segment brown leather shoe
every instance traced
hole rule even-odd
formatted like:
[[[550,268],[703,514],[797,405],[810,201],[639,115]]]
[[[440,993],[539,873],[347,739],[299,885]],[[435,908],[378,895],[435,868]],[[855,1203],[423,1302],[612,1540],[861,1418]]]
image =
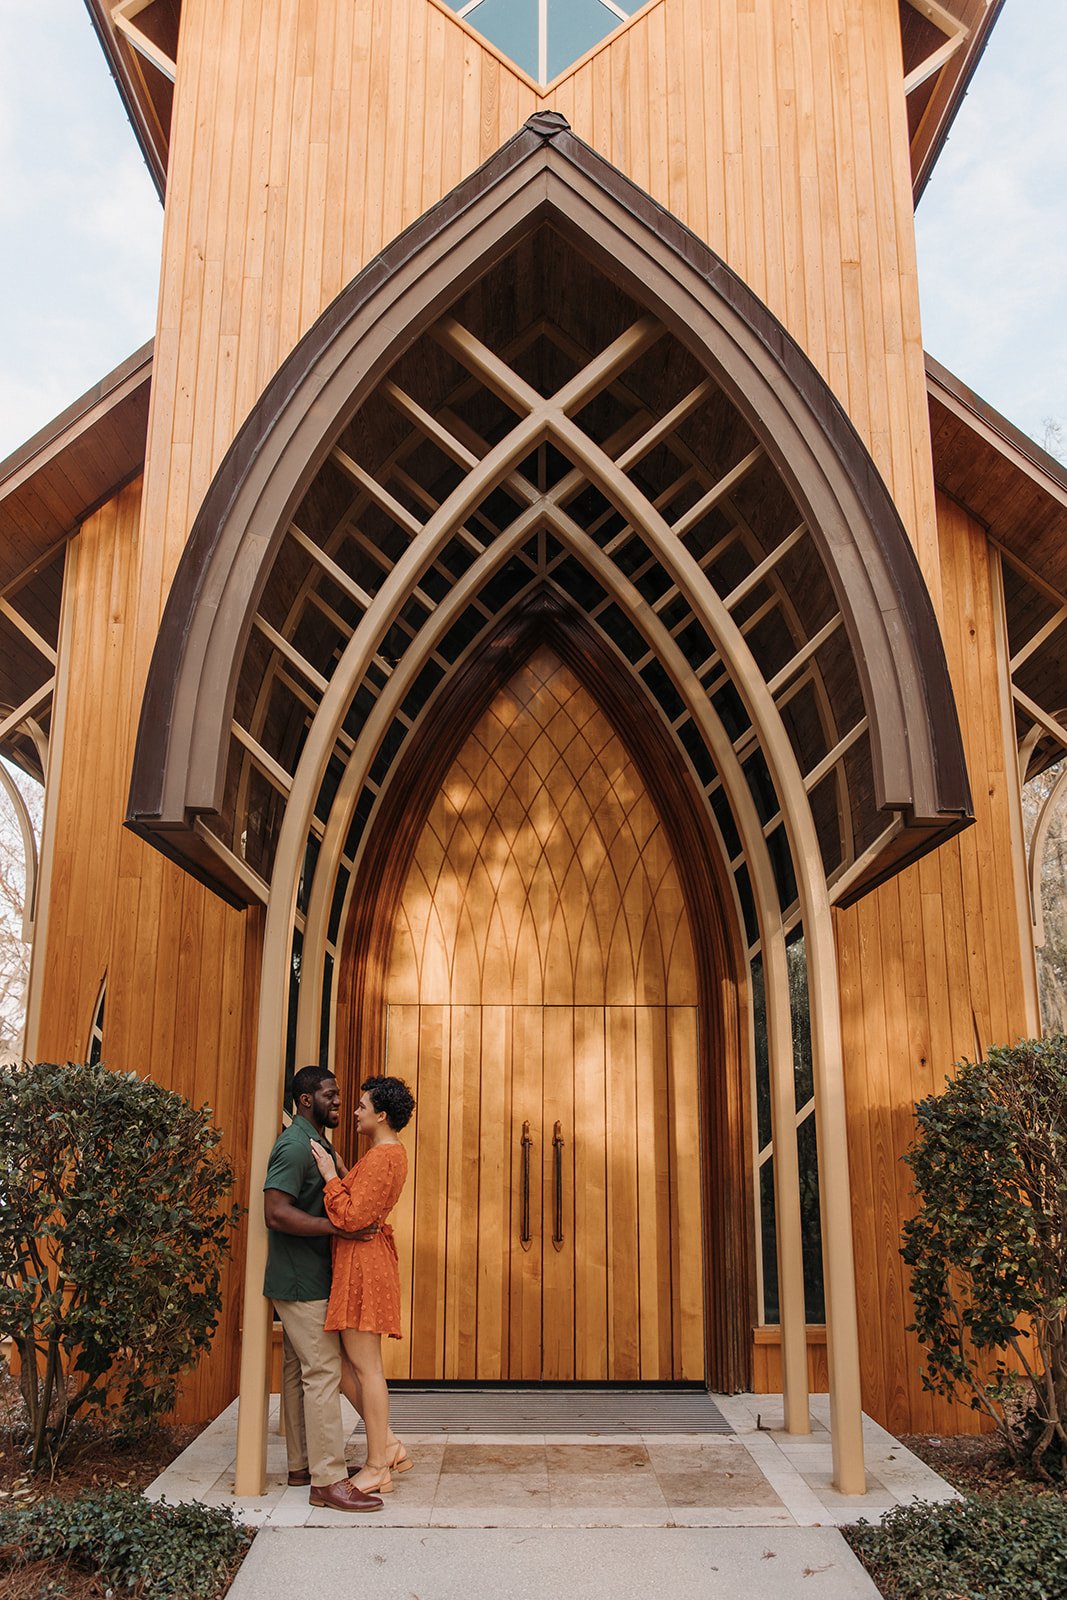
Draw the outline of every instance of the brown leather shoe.
[[[326,1486],[312,1486],[309,1495],[309,1505],[353,1512],[367,1512],[381,1509],[383,1503],[380,1497],[364,1493],[355,1486],[351,1481],[346,1479]]]
[[[311,1482],[311,1477],[309,1469],[304,1468],[288,1472],[288,1486],[310,1486]]]

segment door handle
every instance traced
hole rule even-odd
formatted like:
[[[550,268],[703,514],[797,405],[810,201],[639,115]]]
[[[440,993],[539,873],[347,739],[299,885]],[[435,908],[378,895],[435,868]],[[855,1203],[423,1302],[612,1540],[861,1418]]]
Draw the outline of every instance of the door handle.
[[[563,1179],[562,1166],[564,1142],[562,1134],[560,1121],[556,1121],[554,1126],[553,1145],[554,1187],[554,1225],[552,1239],[553,1246],[558,1252],[564,1244],[563,1227]]]
[[[533,1142],[530,1132],[530,1122],[525,1120],[522,1127],[520,1165],[521,1192],[520,1197],[520,1242],[523,1249],[529,1250],[532,1240],[530,1214],[530,1172],[531,1150]]]

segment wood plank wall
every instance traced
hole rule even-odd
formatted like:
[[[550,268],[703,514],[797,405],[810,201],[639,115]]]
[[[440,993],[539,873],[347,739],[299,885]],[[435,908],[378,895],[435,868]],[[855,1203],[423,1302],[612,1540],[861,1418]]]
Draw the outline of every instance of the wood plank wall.
[[[137,1071],[212,1107],[237,1171],[237,1197],[247,1200],[248,1102],[261,914],[238,914],[122,827],[137,714],[133,681],[142,653],[130,623],[136,612],[141,486],[138,481],[86,522],[72,545],[68,601],[73,607],[65,744],[52,849],[53,868],[50,917],[44,962],[42,1020],[34,1054],[44,1060],[84,1060],[100,981],[107,973],[103,1059],[112,1068]],[[186,1382],[179,1417],[215,1416],[236,1391],[243,1227],[226,1273],[224,1318],[212,1354]]]
[[[237,428],[284,356],[338,292],[389,240],[492,153],[541,105],[561,110],[578,133],[707,239],[781,318],[837,393],[890,485],[936,599],[940,588],[896,0],[655,0],[544,96],[432,0],[185,0],[175,101],[147,466],[139,524],[135,489],[98,514],[79,535],[77,649],[47,965],[42,1054],[81,1055],[101,970],[109,967],[106,1054],[213,1102],[235,1154],[243,1148],[260,919],[232,913],[119,828],[141,689],[167,589],[197,507]],[[1002,802],[982,796],[981,830],[840,919],[868,1409],[892,1425],[926,1416],[910,1349],[883,1341],[904,1293],[888,1241],[906,1204],[896,1165],[912,1096],[973,1040],[972,1009],[994,1038],[1016,1017],[1009,927],[973,929],[978,899],[988,893],[980,853],[1007,849]],[[972,748],[988,701],[989,635],[961,620],[970,603],[947,614],[953,662]],[[234,1392],[238,1298],[234,1293],[210,1370],[189,1387],[185,1414],[210,1415]],[[973,532],[950,525],[943,570],[987,609],[988,589]]]
[[[579,134],[712,244],[783,321],[836,391],[889,483],[936,588],[936,544],[913,236],[911,187],[896,0],[655,0],[544,96],[435,0],[317,0],[185,0],[173,126],[144,521],[155,541],[143,604],[153,617],[210,477],[241,422],[284,356],[344,285],[396,235],[496,150],[539,107],[559,109]]]
[[[1011,869],[1013,843],[1009,788],[1016,776],[1006,768],[999,697],[997,651],[988,544],[983,528],[953,501],[937,495],[944,597],[943,636],[958,703],[977,824],[836,918],[841,979],[864,1406],[894,1431],[970,1431],[978,1427],[974,1413],[923,1392],[919,1378],[922,1354],[914,1336],[898,1333],[912,1317],[905,1270],[897,1252],[901,1225],[913,1208],[910,1174],[899,1159],[913,1137],[913,1102],[941,1088],[954,1061],[979,1055],[990,1043],[1010,1042],[1027,1031],[1021,940]]]

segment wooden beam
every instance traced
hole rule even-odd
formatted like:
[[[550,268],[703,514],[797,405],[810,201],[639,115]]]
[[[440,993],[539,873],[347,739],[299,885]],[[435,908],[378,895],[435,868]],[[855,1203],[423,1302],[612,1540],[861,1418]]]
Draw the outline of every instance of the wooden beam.
[[[310,683],[319,690],[320,694],[324,694],[329,683],[284,636],[257,612],[253,618],[253,624],[285,659]]]
[[[16,628],[52,666],[56,667],[57,659],[56,650],[37,631],[6,599],[0,597],[0,613],[10,621]]]
[[[390,379],[383,384],[383,392],[400,413],[456,463],[467,470],[476,465],[479,458],[438,420]]]
[[[783,540],[724,598],[724,605],[731,611],[771,572],[785,554],[794,547],[807,530],[805,523],[801,523]]]
[[[1015,655],[1011,657],[1009,665],[1010,672],[1014,674],[1048,639],[1067,619],[1067,605],[1064,605],[1050,617]]]
[[[241,724],[234,719],[231,723],[231,732],[248,752],[254,762],[282,794],[288,797],[291,790],[293,781],[292,777],[252,736]]]
[[[1012,684],[1012,696],[1015,702],[1037,723],[1056,739],[1067,751],[1067,727],[1054,716],[1046,711],[1014,684]]]
[[[177,69],[175,61],[134,24],[132,19],[153,4],[153,0],[119,0],[111,9],[111,18],[116,31],[122,34],[132,48],[154,66],[172,83],[176,82]]]
[[[801,667],[807,663],[842,624],[842,613],[838,613],[813,636],[807,642],[768,682],[768,688],[774,697],[778,692]]]
[[[28,718],[40,709],[53,693],[56,680],[54,673],[44,684],[34,691],[16,708],[6,715],[0,723],[0,744]]]
[[[969,36],[970,30],[966,24],[937,0],[907,0],[911,7],[934,25],[945,37],[945,41],[907,74],[904,80],[904,92],[906,97],[941,69],[962,46]]]
[[[616,463],[624,470],[628,470],[646,455],[688,418],[707,397],[716,392],[711,380],[705,380],[700,383],[630,446],[619,455]]]
[[[219,856],[233,875],[260,901],[265,905],[269,897],[269,885],[247,862],[230,850],[220,838],[206,827],[201,817],[195,817],[193,826],[196,832],[207,841],[213,853]]]
[[[418,536],[424,526],[370,474],[342,450],[338,445],[331,452],[331,457],[391,518],[413,538]]]
[[[758,445],[736,464],[722,479],[706,492],[670,529],[679,540],[726,495],[730,493],[748,474],[764,454],[763,446]]]
[[[288,529],[289,534],[311,557],[339,588],[365,611],[371,603],[371,596],[358,585],[344,569],[317,544],[295,524],[291,522]]]

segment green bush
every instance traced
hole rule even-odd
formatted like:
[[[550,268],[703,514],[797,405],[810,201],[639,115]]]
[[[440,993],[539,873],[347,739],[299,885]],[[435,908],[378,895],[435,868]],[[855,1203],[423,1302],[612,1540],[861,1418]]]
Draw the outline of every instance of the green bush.
[[[124,1426],[139,1424],[173,1405],[178,1378],[209,1345],[221,1310],[220,1273],[238,1211],[224,1206],[233,1185],[233,1170],[218,1148],[220,1138],[207,1108],[195,1109],[181,1096],[133,1074],[112,1073],[100,1065],[24,1065],[0,1069],[0,1336],[11,1336],[18,1348],[35,1468],[48,1453],[55,1461],[74,1419],[115,1406]]]
[[[1057,1494],[1016,1491],[998,1496],[982,1494],[954,1502],[900,1506],[887,1513],[879,1525],[859,1524],[847,1530],[849,1541],[874,1576],[887,1600],[1061,1600],[1067,1593],[1067,1502]]]
[[[228,1511],[195,1503],[176,1506],[150,1502],[132,1490],[89,1491],[67,1501],[51,1498],[23,1505],[0,1505],[0,1571],[10,1571],[39,1560],[53,1560],[99,1576],[105,1586],[118,1591],[142,1590],[154,1600],[212,1600],[223,1591],[234,1563],[247,1547],[250,1535],[234,1523]]]
[[[910,1266],[916,1330],[927,1349],[926,1387],[951,1397],[961,1394],[996,1424],[1015,1462],[1028,1462],[1043,1475],[1062,1470],[1067,1452],[1067,1035],[990,1049],[984,1062],[962,1062],[943,1092],[917,1105],[918,1136],[905,1158],[914,1174],[920,1209],[905,1226],[902,1254]]]

